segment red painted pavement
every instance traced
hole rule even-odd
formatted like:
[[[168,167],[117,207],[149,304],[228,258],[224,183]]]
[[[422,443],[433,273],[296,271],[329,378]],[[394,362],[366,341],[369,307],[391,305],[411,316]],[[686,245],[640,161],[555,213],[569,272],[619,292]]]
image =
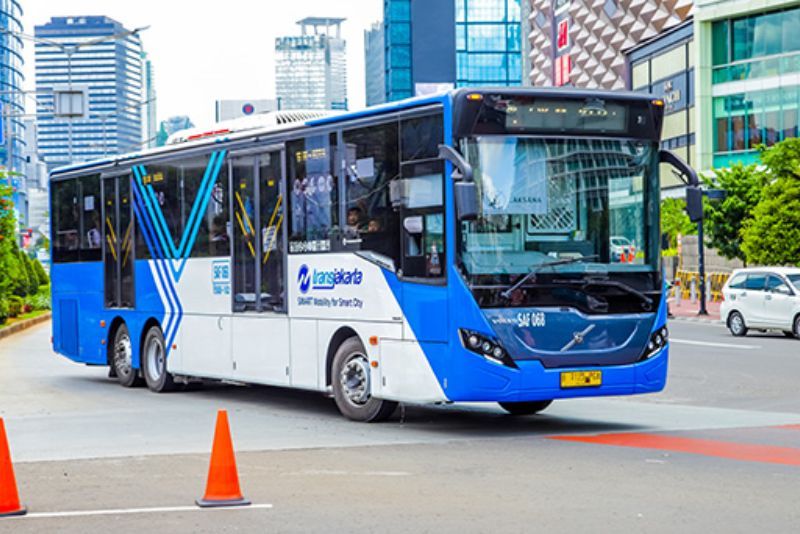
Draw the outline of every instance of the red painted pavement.
[[[745,461],[800,466],[800,449],[794,448],[728,442],[724,441],[678,437],[643,433],[618,433],[589,436],[549,436],[548,439],[635,448],[661,450],[716,457]],[[792,425],[799,429],[800,425]]]

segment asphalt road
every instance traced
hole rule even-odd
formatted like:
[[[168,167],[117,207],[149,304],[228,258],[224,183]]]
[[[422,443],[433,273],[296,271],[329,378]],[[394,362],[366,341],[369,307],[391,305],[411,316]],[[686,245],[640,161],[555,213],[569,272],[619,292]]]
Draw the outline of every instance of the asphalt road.
[[[0,521],[0,532],[135,532],[150,528],[176,532],[265,531],[350,532],[530,532],[547,528],[559,531],[765,531],[788,532],[800,530],[797,496],[800,485],[800,341],[772,335],[733,338],[718,325],[673,322],[670,382],[664,393],[643,397],[559,401],[539,417],[513,418],[491,405],[408,407],[388,423],[374,425],[352,424],[339,416],[330,400],[316,394],[261,387],[217,386],[159,396],[142,389],[126,390],[107,378],[105,371],[72,364],[49,351],[49,324],[0,342],[0,414],[6,421],[21,494],[31,513],[27,518]],[[198,512],[190,506],[203,492],[215,414],[220,407],[229,410],[243,491],[256,504],[272,507]],[[47,516],[82,511],[101,512],[105,515]]]

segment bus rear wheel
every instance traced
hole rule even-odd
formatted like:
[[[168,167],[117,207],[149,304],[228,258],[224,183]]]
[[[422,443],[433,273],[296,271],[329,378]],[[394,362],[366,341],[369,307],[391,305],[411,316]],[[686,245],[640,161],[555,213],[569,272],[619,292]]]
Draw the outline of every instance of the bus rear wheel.
[[[499,405],[510,414],[516,416],[537,414],[551,405],[553,400],[545,400],[543,401],[521,402],[499,402]]]
[[[167,356],[165,342],[160,328],[156,326],[149,328],[143,344],[142,358],[141,358],[144,377],[148,387],[152,391],[158,393],[166,392],[174,390],[175,384],[172,376],[167,370]]]
[[[123,322],[116,330],[112,347],[111,361],[111,365],[119,383],[125,387],[134,387],[141,383],[137,369],[133,368],[132,359],[133,354],[131,338],[127,327]]]
[[[332,382],[335,401],[338,408],[343,415],[352,420],[362,422],[375,422],[387,419],[396,409],[398,403],[373,397],[371,393],[370,366],[368,358],[361,342],[357,337],[351,337],[343,342],[335,354],[332,369]]]

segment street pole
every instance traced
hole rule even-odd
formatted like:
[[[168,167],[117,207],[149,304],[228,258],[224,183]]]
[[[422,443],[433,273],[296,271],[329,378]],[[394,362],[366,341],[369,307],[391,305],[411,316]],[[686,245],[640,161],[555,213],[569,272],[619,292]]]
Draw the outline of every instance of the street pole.
[[[70,99],[72,99],[72,55],[75,49],[68,49],[63,46],[62,51],[67,55],[68,91],[70,95]],[[72,165],[73,157],[73,131],[72,118],[71,115],[68,119],[68,165]]]
[[[704,316],[709,314],[706,307],[706,276],[705,269],[704,246],[704,239],[703,220],[701,219],[698,223],[698,264],[700,292],[700,305],[698,315]]]

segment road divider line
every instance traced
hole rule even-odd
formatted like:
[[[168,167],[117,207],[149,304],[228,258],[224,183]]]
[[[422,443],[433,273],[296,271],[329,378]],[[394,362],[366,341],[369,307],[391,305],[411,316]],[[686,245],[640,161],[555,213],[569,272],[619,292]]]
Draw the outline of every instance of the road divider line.
[[[712,342],[708,342],[673,338],[671,337],[669,341],[672,343],[702,346],[710,347],[729,348],[745,350],[761,349],[761,346],[734,344]]]
[[[120,509],[98,510],[74,511],[31,513],[25,516],[20,516],[8,519],[34,519],[84,517],[91,516],[125,515],[134,514],[152,514],[165,513],[188,512],[238,511],[260,509],[269,509],[273,508],[273,504],[254,504],[249,506],[234,507],[200,508],[196,506],[163,507],[153,508],[142,508]]]

